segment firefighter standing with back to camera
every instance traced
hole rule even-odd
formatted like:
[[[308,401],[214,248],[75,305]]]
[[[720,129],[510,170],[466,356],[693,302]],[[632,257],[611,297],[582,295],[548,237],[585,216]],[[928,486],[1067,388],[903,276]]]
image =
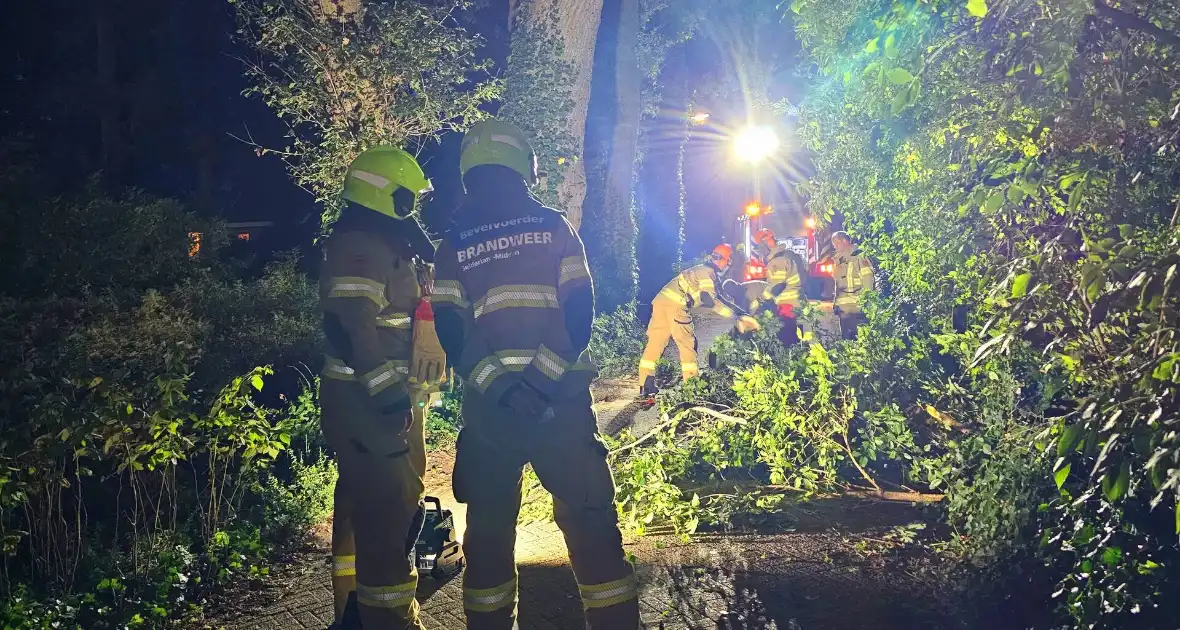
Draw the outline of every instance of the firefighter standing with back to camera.
[[[597,374],[587,351],[593,319],[593,290],[581,240],[562,213],[545,207],[528,192],[537,179],[535,156],[525,135],[508,123],[492,120],[476,124],[463,139],[460,164],[466,195],[452,231],[439,247],[433,300],[439,336],[450,362],[464,379],[463,428],[458,440],[453,486],[456,499],[468,505],[464,552],[467,562],[463,588],[468,629],[505,630],[516,627],[518,580],[514,550],[524,465],[530,462],[544,487],[554,495],[554,517],[564,535],[589,627],[595,630],[633,630],[639,628],[638,592],[633,570],[625,557],[614,504],[614,484],[593,413],[590,383]]]
[[[713,249],[709,262],[694,266],[681,272],[660,290],[652,302],[652,316],[647,329],[648,341],[639,365],[640,396],[648,396],[656,393],[655,374],[657,363],[670,339],[676,344],[680,356],[682,379],[687,380],[699,374],[696,336],[689,309],[697,306],[710,307],[719,315],[728,319],[739,315],[738,328],[742,333],[758,328],[758,323],[743,310],[733,304],[719,291],[720,277],[730,266],[733,251],[731,246],[723,243]]]
[[[409,557],[422,527],[425,461],[424,424],[426,398],[441,379],[444,367],[441,346],[423,342],[413,319],[433,258],[433,246],[414,218],[418,196],[431,186],[413,157],[398,148],[383,146],[364,151],[349,167],[342,193],[347,203],[324,246],[320,285],[326,355],[321,384],[322,426],[326,441],[336,454],[340,474],[335,490],[332,540],[335,622],[331,628],[384,630],[418,628],[417,573]]]
[[[778,242],[774,232],[768,229],[761,229],[754,235],[754,247],[759,256],[766,261],[767,283],[760,299],[773,303],[774,311],[782,323],[778,338],[786,347],[799,344],[797,316],[801,307],[802,297],[801,262],[795,254]]]

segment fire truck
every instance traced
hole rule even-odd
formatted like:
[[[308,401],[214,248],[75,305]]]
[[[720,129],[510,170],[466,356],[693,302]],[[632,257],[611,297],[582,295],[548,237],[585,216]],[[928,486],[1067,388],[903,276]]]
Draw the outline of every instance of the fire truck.
[[[832,279],[833,263],[827,254],[829,239],[826,229],[818,227],[815,218],[810,215],[803,204],[775,204],[752,201],[745,205],[736,222],[735,239],[741,256],[737,261],[741,266],[742,281],[766,280],[766,261],[758,259],[752,252],[753,236],[761,229],[768,228],[774,232],[779,243],[795,253],[806,263],[806,269],[802,270],[804,291],[808,298],[817,300],[831,297],[834,287]]]

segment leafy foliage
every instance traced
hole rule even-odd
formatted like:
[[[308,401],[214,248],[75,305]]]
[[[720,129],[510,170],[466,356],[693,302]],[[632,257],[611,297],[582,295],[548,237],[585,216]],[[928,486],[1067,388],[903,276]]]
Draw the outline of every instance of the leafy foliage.
[[[934,339],[951,367],[942,395],[929,414],[936,419],[977,419],[969,437],[929,467],[933,480],[946,480],[952,524],[968,534],[966,551],[981,560],[1004,560],[1030,540],[1040,540],[1044,564],[1059,583],[1060,608],[1078,627],[1165,626],[1175,613],[1164,568],[1180,560],[1174,388],[1172,373],[1177,316],[1171,290],[1177,251],[1179,85],[1175,70],[1180,14],[1173,4],[1063,0],[1028,3],[964,1],[827,3],[797,0],[792,5],[798,33],[816,67],[814,92],[802,108],[801,139],[817,157],[818,174],[806,187],[813,210],[831,217],[838,209],[891,279],[894,295],[913,323],[905,344]],[[1001,384],[1005,391],[997,402],[986,402],[982,392]]]
[[[238,37],[251,47],[255,56],[243,60],[247,76],[254,85],[247,93],[259,96],[288,126],[288,144],[279,150],[255,144],[258,154],[275,153],[283,157],[296,181],[326,204],[324,225],[332,223],[338,210],[337,196],[348,164],[361,150],[380,144],[402,145],[434,137],[445,129],[460,129],[484,115],[477,108],[499,96],[502,84],[486,75],[491,63],[476,56],[481,39],[465,30],[456,20],[456,14],[469,8],[467,0],[438,3],[369,1],[331,3],[318,0],[231,0],[239,19]]]
[[[645,338],[637,314],[635,302],[631,302],[611,312],[597,316],[594,321],[590,345],[591,354],[599,370],[600,375],[607,378],[615,378],[635,373],[645,342]]]
[[[262,578],[270,554],[303,538],[306,524],[320,515],[329,466],[307,440],[319,427],[312,389],[290,401],[281,390],[263,395],[264,382],[281,384],[284,377],[258,365],[271,356],[293,364],[304,360],[318,338],[314,289],[290,259],[273,266],[259,278],[238,278],[236,270],[216,261],[212,237],[200,256],[190,257],[187,231],[203,223],[174,203],[134,193],[126,197],[15,203],[6,208],[17,226],[53,226],[55,239],[46,241],[30,230],[8,235],[4,255],[36,262],[37,283],[18,284],[0,298],[0,349],[8,358],[0,378],[0,541],[3,545],[0,618],[6,628],[163,626],[199,614],[201,601],[213,588]],[[88,243],[96,232],[111,235],[110,248]],[[286,501],[263,503],[282,487]],[[76,243],[79,251],[62,254],[62,248]],[[78,273],[88,278],[85,287],[76,283]],[[155,264],[132,264],[132,256]]]

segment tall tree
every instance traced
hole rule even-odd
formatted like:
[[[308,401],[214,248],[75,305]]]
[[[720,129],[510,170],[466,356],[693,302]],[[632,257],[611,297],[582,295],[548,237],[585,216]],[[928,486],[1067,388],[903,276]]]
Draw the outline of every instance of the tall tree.
[[[506,77],[506,88],[501,116],[521,127],[534,139],[541,169],[547,176],[540,193],[546,201],[564,210],[575,229],[582,225],[582,207],[586,194],[586,174],[582,158],[593,65],[595,41],[603,6],[602,0],[510,0],[509,15],[511,46]]]
[[[234,0],[240,24],[239,36],[251,46],[255,56],[242,60],[254,87],[248,91],[261,97],[289,127],[287,147],[275,149],[254,140],[258,154],[275,153],[285,159],[295,180],[325,203],[324,224],[330,224],[337,212],[336,198],[348,164],[361,150],[379,144],[401,145],[434,137],[444,130],[461,128],[482,116],[479,107],[500,95],[500,82],[481,75],[491,64],[476,57],[481,39],[463,28],[454,16],[471,5],[465,0],[438,3],[371,0]]]

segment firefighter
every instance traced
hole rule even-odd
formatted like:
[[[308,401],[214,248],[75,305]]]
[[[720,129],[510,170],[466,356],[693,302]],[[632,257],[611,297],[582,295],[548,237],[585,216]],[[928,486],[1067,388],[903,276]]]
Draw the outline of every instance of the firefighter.
[[[797,316],[801,307],[802,295],[802,278],[801,269],[802,263],[796,255],[778,242],[774,233],[768,229],[762,229],[755,234],[754,239],[755,247],[762,258],[766,260],[767,284],[761,299],[772,303],[776,314],[783,323],[777,337],[786,347],[799,344]]]
[[[516,627],[518,575],[513,554],[521,499],[523,466],[530,461],[543,486],[554,495],[554,517],[564,535],[589,627],[595,630],[633,630],[639,628],[638,589],[633,569],[625,557],[614,504],[614,485],[592,406],[590,384],[597,372],[587,352],[593,320],[593,289],[582,242],[562,213],[544,206],[529,194],[529,187],[537,182],[536,158],[525,134],[503,121],[491,120],[477,124],[464,136],[459,164],[467,197],[457,213],[455,228],[440,245],[433,299],[438,332],[448,359],[465,381],[462,411],[465,425],[459,436],[453,482],[454,497],[468,506],[464,553],[468,562],[462,587],[468,629],[505,630]]]
[[[833,269],[834,285],[833,310],[839,319],[842,337],[846,339],[856,339],[859,326],[867,322],[858,302],[863,291],[875,289],[875,274],[871,261],[854,248],[854,244],[847,232],[839,231],[832,234],[831,241],[835,253]]]
[[[332,628],[422,629],[416,598],[417,574],[409,556],[422,527],[425,461],[424,416],[421,388],[410,382],[413,316],[420,294],[420,275],[433,259],[433,246],[414,218],[418,196],[431,187],[413,156],[399,149],[382,145],[365,151],[350,164],[342,190],[346,205],[324,245],[320,282],[326,355],[321,384],[322,428],[327,442],[337,455],[339,477],[335,491],[332,541],[333,581],[336,621]],[[424,373],[441,374],[441,365],[415,367]]]
[[[719,291],[720,277],[730,266],[733,250],[731,246],[723,243],[714,248],[708,262],[685,269],[663,287],[652,301],[652,316],[647,329],[648,341],[639,365],[640,396],[651,396],[657,391],[654,375],[657,363],[670,338],[676,344],[679,353],[683,381],[699,375],[695,329],[688,309],[699,306],[712,308],[715,313],[727,319],[738,316],[738,327],[742,333],[757,329],[759,325],[745,310],[736,306]]]

